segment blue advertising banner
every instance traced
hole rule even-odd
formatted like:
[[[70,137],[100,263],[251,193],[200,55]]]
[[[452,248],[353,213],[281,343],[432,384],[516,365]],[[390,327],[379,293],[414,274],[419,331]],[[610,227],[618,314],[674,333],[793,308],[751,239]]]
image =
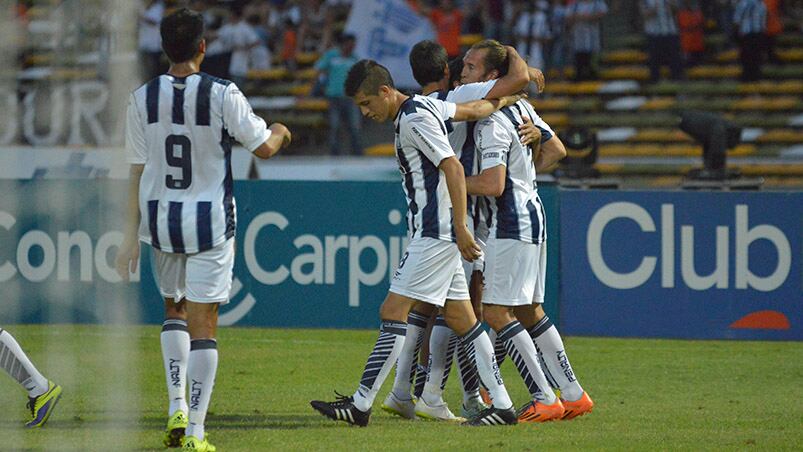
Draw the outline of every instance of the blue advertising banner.
[[[562,331],[566,334],[612,336],[803,340],[803,282],[801,278],[801,261],[803,245],[803,193],[562,191],[560,195],[561,237],[561,285],[560,302]]]
[[[231,304],[221,307],[220,324],[225,325],[344,328],[374,328],[378,323],[378,309],[387,294],[390,279],[406,244],[406,206],[400,184],[392,182],[237,181],[235,185],[238,218],[237,251]],[[112,267],[115,251],[121,242],[127,185],[125,181],[0,181],[0,188],[15,195],[0,198],[0,281],[4,292],[0,323],[161,323],[164,309],[151,272],[149,247],[143,247],[140,271],[129,284],[122,283]],[[541,187],[541,195],[550,220],[550,244],[557,246],[557,199],[555,187]],[[556,318],[557,286],[554,277],[547,287],[547,310]],[[549,251],[551,274],[557,275],[557,250]]]

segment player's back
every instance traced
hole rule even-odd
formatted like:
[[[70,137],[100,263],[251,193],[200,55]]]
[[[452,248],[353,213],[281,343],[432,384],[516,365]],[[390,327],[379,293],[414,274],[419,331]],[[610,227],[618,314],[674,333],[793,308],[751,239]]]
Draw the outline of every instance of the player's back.
[[[237,89],[231,82],[200,73],[181,78],[162,74],[133,92],[131,101],[136,108],[129,108],[128,128],[142,130],[141,136],[131,139],[144,150],[144,160],[131,162],[145,164],[140,185],[140,207],[144,218],[140,231],[140,239],[165,252],[192,253],[210,249],[234,235],[235,221],[235,209],[232,189],[231,160],[232,139],[229,134],[224,119],[224,104],[228,93]]]

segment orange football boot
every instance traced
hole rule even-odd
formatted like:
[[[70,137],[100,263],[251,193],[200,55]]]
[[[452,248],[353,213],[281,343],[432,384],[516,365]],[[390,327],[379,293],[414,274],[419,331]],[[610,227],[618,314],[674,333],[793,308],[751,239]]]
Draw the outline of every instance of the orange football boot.
[[[564,407],[559,398],[553,404],[549,405],[540,402],[532,401],[518,410],[518,420],[523,423],[532,422],[544,422],[561,419],[564,414]]]
[[[582,397],[576,401],[569,401],[561,399],[563,405],[565,409],[562,419],[567,420],[583,415],[592,411],[594,403],[587,393],[584,391]]]

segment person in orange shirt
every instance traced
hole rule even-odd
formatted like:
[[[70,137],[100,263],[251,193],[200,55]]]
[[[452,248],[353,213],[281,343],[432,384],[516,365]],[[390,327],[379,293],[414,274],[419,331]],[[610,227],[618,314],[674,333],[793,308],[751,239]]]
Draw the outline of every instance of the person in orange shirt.
[[[705,50],[704,41],[704,25],[705,19],[702,11],[696,0],[684,0],[680,9],[677,14],[677,19],[680,35],[681,45],[688,66],[694,66],[701,60]]]
[[[438,6],[430,11],[429,16],[436,30],[437,36],[437,40],[446,50],[449,58],[457,57],[460,53],[460,35],[462,26],[463,16],[462,12],[454,6],[453,0],[440,0]]]
[[[783,32],[783,24],[781,16],[781,0],[764,0],[767,10],[766,46],[767,54],[767,58],[770,63],[777,64],[782,64],[775,51],[776,43],[776,37]]]

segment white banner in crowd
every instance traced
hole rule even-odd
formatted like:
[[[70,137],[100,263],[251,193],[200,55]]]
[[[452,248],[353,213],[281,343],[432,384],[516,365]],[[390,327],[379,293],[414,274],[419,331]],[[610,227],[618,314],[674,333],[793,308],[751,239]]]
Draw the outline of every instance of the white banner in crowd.
[[[413,11],[404,0],[354,0],[346,26],[345,31],[356,36],[356,54],[361,58],[371,58],[389,69],[398,88],[417,88],[409,63],[408,55],[413,45],[422,40],[435,38],[435,32],[429,20]]]

